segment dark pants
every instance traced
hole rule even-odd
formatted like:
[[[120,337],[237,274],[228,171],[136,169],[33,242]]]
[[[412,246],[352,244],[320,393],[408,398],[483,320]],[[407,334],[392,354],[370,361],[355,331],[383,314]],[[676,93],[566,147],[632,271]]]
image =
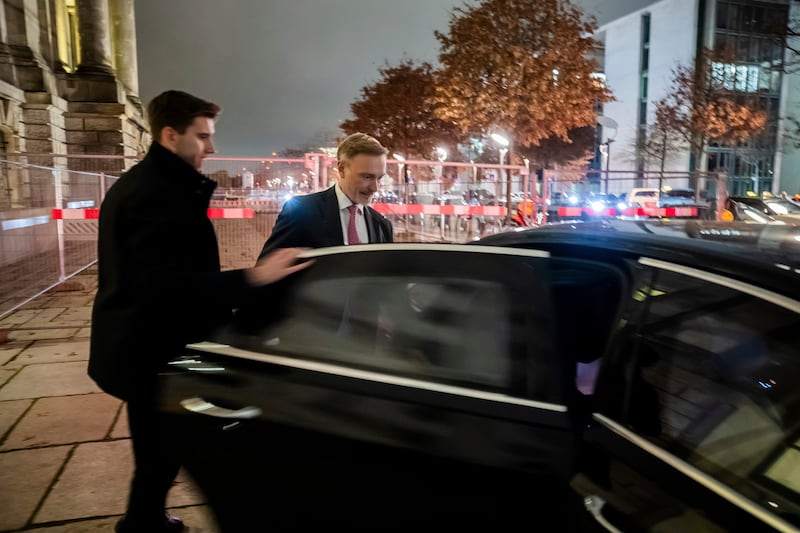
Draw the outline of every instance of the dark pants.
[[[126,521],[137,524],[163,524],[167,494],[179,471],[181,465],[177,451],[177,439],[170,427],[158,414],[151,399],[137,399],[127,402],[127,410],[135,463],[135,472],[131,484]]]

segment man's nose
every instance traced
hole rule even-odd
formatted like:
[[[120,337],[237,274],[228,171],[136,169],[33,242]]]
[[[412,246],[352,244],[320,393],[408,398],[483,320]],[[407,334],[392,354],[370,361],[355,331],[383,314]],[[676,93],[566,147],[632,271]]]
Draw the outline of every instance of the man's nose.
[[[205,153],[206,153],[212,154],[210,153],[215,153],[215,147],[213,141],[209,140],[206,142]]]

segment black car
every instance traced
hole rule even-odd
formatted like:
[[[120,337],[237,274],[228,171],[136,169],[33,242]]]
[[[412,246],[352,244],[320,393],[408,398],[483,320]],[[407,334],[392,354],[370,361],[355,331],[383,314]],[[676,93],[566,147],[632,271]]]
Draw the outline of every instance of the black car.
[[[185,467],[206,495],[224,531],[297,530],[336,525],[349,530],[387,531],[439,527],[470,530],[548,529],[556,531],[799,531],[800,523],[800,361],[796,336],[800,321],[800,231],[797,227],[691,221],[672,223],[610,221],[550,226],[495,235],[464,245],[402,244],[327,248],[310,252],[316,264],[267,291],[237,313],[236,320],[203,343],[192,345],[161,374],[161,409],[167,421],[182,429]]]

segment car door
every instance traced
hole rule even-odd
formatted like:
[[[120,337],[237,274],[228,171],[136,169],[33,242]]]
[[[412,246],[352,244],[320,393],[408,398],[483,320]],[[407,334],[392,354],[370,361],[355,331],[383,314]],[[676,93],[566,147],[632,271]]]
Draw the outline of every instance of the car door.
[[[576,455],[576,427],[569,408],[574,396],[574,369],[560,363],[555,345],[548,254],[540,251],[458,245],[399,244],[322,249],[312,253],[313,266],[262,293],[238,313],[236,322],[170,363],[170,371],[161,374],[162,410],[183,433],[184,464],[206,494],[225,530],[241,530],[254,519],[241,511],[269,504],[270,521],[286,528],[322,523],[406,528],[421,521],[446,517],[452,524],[509,524],[538,510],[556,513],[566,525],[575,515],[567,484]]]
[[[638,262],[638,287],[623,315],[624,328],[614,340],[598,381],[594,417],[584,437],[589,445],[583,473],[574,480],[598,521],[610,531],[798,531],[800,520],[800,398],[797,386],[800,368],[795,332],[800,324],[800,305],[797,300],[740,280],[659,259],[643,258]]]

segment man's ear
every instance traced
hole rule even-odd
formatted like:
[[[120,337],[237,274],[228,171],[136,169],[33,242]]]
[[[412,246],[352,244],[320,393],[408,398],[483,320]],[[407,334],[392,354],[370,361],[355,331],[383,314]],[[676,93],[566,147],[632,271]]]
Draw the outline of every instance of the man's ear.
[[[161,132],[160,140],[160,144],[172,151],[174,151],[177,143],[178,133],[173,127],[169,126],[165,126]]]

